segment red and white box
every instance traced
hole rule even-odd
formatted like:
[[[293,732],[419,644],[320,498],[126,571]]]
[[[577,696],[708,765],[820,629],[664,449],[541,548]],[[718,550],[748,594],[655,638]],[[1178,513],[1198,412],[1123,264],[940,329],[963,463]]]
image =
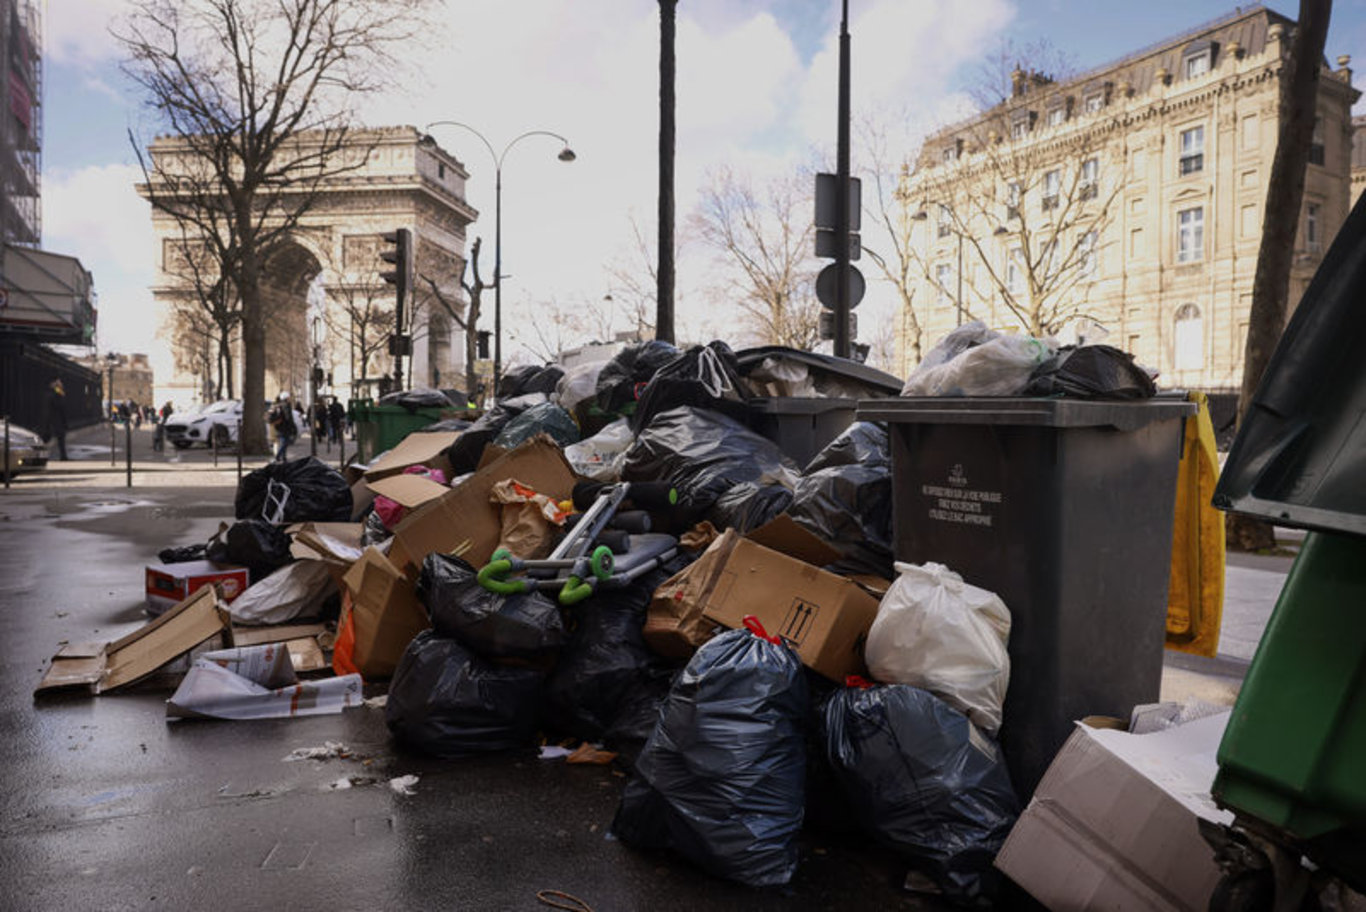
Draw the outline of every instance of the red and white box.
[[[149,614],[160,615],[201,588],[216,583],[221,585],[223,601],[231,602],[249,587],[248,568],[204,560],[169,564],[149,564],[146,568],[146,606]]]

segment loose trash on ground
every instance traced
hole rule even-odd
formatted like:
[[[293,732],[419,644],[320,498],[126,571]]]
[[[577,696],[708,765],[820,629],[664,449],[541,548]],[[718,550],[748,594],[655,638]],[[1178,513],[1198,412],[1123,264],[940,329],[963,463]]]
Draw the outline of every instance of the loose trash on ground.
[[[1190,842],[1209,796],[1203,759],[1166,750],[1211,735],[1205,707],[1126,703],[1089,684],[1111,673],[1102,655],[1082,674],[1075,655],[1020,646],[1049,638],[1032,585],[1049,567],[1021,555],[1053,501],[1078,494],[1076,477],[1056,478],[1006,436],[1088,427],[1088,441],[1148,431],[1124,407],[1184,420],[1192,405],[1155,392],[1151,374],[1118,350],[1000,334],[976,322],[950,332],[905,381],[851,361],[775,346],[733,352],[723,341],[681,350],[661,341],[630,344],[607,362],[514,368],[483,414],[437,390],[406,390],[380,402],[424,425],[340,471],[312,457],[269,466],[243,477],[229,522],[208,542],[172,542],[146,570],[149,614],[164,614],[113,643],[65,644],[37,689],[110,692],[160,672],[178,683],[167,704],[167,717],[243,720],[380,708],[395,745],[441,762],[507,750],[631,772],[611,829],[629,847],[669,850],[709,874],[756,886],[783,885],[796,873],[802,826],[832,823],[889,847],[920,883],[960,906],[983,906],[999,895],[1002,872],[1045,901],[1069,907],[1140,896],[1158,908],[1183,890],[1205,890],[1209,857]],[[1197,652],[1209,645],[1208,554],[1193,564],[1172,560],[1173,592]],[[1128,439],[1105,447],[1103,462],[1121,477],[1146,466],[1175,475],[1177,448],[1154,444],[1132,459]],[[1050,726],[1091,713],[1132,714],[1133,733],[1079,727],[1057,752]],[[1102,836],[1078,823],[1106,813],[1102,798],[1129,791],[1146,797]],[[421,801],[417,775],[342,776],[330,789],[386,783],[395,794]],[[1025,741],[1049,771],[1036,792],[1011,753]],[[1180,787],[1147,778],[1163,758],[1194,765]],[[969,446],[954,438],[973,409],[995,416]],[[285,760],[352,757],[343,743],[294,750]],[[1186,502],[1206,500],[1213,475],[1192,473]],[[960,549],[951,556],[911,558],[930,539]],[[1061,675],[1076,692],[1065,702],[1038,685]],[[426,410],[451,407],[461,415],[433,425]],[[1156,489],[1144,494],[1173,527]],[[1160,633],[1162,607],[1140,626]],[[1001,429],[1027,411],[1029,430]],[[1205,450],[1187,432],[1191,464]]]

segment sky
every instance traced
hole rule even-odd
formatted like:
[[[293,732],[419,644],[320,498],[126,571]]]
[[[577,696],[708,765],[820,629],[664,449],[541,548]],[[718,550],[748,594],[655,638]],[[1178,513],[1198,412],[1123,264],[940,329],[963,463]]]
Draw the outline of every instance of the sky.
[[[503,166],[504,361],[526,358],[531,323],[545,301],[572,313],[576,307],[602,308],[614,285],[609,268],[645,268],[632,250],[632,219],[651,233],[657,207],[658,5],[650,0],[435,0],[427,40],[404,51],[406,67],[394,89],[362,101],[360,115],[367,125],[426,125],[438,120],[458,120],[478,129],[496,150],[528,129],[564,134],[578,157],[572,164],[557,162],[558,142],[533,138],[516,144]],[[677,7],[677,126],[678,336],[688,339],[732,338],[735,310],[714,286],[712,255],[690,236],[686,223],[707,180],[722,166],[761,181],[806,170],[834,170],[839,10],[838,0],[680,0]],[[46,0],[43,103],[43,246],[79,258],[92,273],[100,300],[99,351],[160,353],[166,345],[153,336],[151,300],[155,253],[148,206],[132,189],[140,174],[130,138],[145,143],[156,130],[144,100],[120,70],[120,47],[107,30],[127,9],[125,0]],[[1023,45],[1044,37],[1085,70],[1233,11],[1235,4],[1212,0],[849,0],[853,114],[894,122],[900,154],[913,155],[917,137],[970,111],[965,91],[985,56],[1007,39]],[[493,165],[488,152],[471,134],[437,126],[432,133],[471,172],[465,195],[482,216],[466,230],[468,241],[483,235],[491,255],[493,228]],[[1366,0],[1337,0],[1325,55],[1351,54],[1366,68]],[[858,313],[865,327],[889,317],[892,297],[864,262],[870,290]],[[1277,0],[1266,5],[1293,17],[1299,4]],[[855,147],[852,168],[864,166]],[[613,328],[630,328],[623,314]]]

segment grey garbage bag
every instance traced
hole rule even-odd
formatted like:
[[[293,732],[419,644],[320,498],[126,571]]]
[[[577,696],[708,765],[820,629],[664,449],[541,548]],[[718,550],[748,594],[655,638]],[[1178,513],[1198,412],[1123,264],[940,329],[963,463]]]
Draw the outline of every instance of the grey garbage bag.
[[[797,866],[797,836],[803,820],[805,773],[804,731],[809,706],[807,686],[801,664],[791,649],[747,629],[726,632],[701,647],[674,684],[636,766],[638,777],[627,786],[611,829],[620,839],[641,848],[670,848],[713,874],[753,886],[779,885],[789,882]]]
[[[841,552],[841,558],[831,568],[842,573],[870,573],[890,579],[893,575],[891,462],[888,432],[875,423],[859,422],[850,426],[814,457],[797,483],[789,513],[798,523],[821,537]]]
[[[925,871],[949,898],[966,905],[990,905],[1000,879],[991,865],[1021,810],[998,747],[972,727],[967,717],[928,692],[904,685],[863,687],[851,686],[832,694],[822,708],[823,734],[827,757],[852,814],[863,829]]]
[[[408,645],[391,680],[385,710],[386,723],[394,737],[420,751],[444,759],[532,746],[537,727],[537,710],[542,674],[527,667],[500,665],[478,658],[456,641],[428,630],[420,632]]]
[[[440,635],[456,639],[482,656],[492,658],[534,658],[556,650],[564,644],[566,633],[559,607],[539,592],[503,596],[486,590],[478,583],[476,569],[458,556],[433,553],[424,558],[416,589],[418,599],[426,608],[434,628]]]

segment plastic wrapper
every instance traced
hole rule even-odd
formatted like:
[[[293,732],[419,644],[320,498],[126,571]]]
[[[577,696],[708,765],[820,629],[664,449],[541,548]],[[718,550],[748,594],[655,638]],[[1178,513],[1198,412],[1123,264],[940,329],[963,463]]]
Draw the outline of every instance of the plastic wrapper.
[[[1010,664],[1007,648],[1011,623],[1008,609],[996,594],[964,582],[960,576],[939,563],[919,565],[899,562],[895,566],[898,576],[882,599],[865,644],[865,657],[870,674],[879,682],[903,684],[928,690],[964,713],[978,726],[992,735],[999,729],[1010,675]]]
[[[564,455],[575,473],[586,478],[606,483],[612,483],[620,480],[626,452],[633,441],[634,435],[626,419],[620,418],[610,423],[592,436],[564,448]]]
[[[1152,378],[1134,362],[1132,355],[1108,345],[1088,345],[1061,349],[1050,359],[1035,370],[1023,394],[1031,396],[1058,396],[1085,399],[1135,400],[1152,397],[1157,392]]]
[[[349,522],[353,508],[350,487],[338,471],[315,457],[310,456],[282,463],[270,463],[247,474],[238,485],[235,502],[236,519],[263,519],[269,523],[282,524],[313,521],[320,522]]]
[[[551,400],[572,414],[579,404],[594,397],[598,379],[606,363],[600,361],[583,364],[567,369],[558,382]]]
[[[806,758],[804,740],[809,701],[801,663],[790,649],[743,629],[724,633],[701,647],[674,684],[636,766],[638,777],[628,784],[612,826],[615,835],[636,847],[672,849],[715,875],[755,886],[786,884],[797,866],[797,838],[803,819]]]
[[[650,426],[656,415],[681,406],[701,407],[726,414],[742,423],[748,420],[748,388],[741,379],[735,354],[726,343],[718,340],[703,346],[692,347],[658,370],[640,394],[636,409],[630,417],[631,427],[638,432]]]
[[[562,447],[575,443],[580,439],[579,429],[572,416],[563,408],[551,402],[545,402],[528,409],[510,421],[493,440],[493,444],[505,449],[512,449],[539,433],[547,433]]]
[[[881,686],[864,689],[852,686],[834,694],[823,706],[823,736],[827,757],[854,818],[864,830],[909,859],[932,878],[948,898],[965,905],[990,907],[1000,877],[991,866],[1021,810],[998,747],[973,729],[966,717],[926,691],[906,686]]]
[[[652,340],[628,346],[606,363],[598,376],[594,397],[597,408],[607,415],[624,415],[633,410],[641,391],[658,370],[678,356],[680,351],[670,343],[657,340]]]
[[[494,664],[476,656],[459,643],[429,630],[420,632],[407,647],[390,682],[385,709],[386,724],[398,740],[422,752],[443,759],[533,746],[538,721],[537,710],[542,674],[531,668]]]
[[[665,481],[677,489],[680,503],[680,519],[689,526],[727,491],[740,483],[777,484],[790,489],[796,486],[798,474],[794,465],[775,444],[732,419],[711,410],[685,406],[658,414],[639,435],[627,454],[621,477],[628,481]]]
[[[158,559],[164,564],[169,564],[203,560],[208,559],[206,554],[207,544],[194,544],[196,545],[169,547],[158,552]]]
[[[796,487],[789,513],[795,520],[841,552],[841,559],[831,566],[834,571],[848,574],[869,573],[888,578],[893,576],[892,518],[893,506],[889,437],[886,429],[874,423],[860,422],[850,426],[813,458]]]
[[[455,477],[476,470],[484,449],[513,419],[534,406],[548,401],[544,393],[532,393],[525,396],[501,400],[465,430],[445,452]]]
[[[760,485],[749,481],[734,486],[720,496],[707,513],[707,519],[720,531],[733,528],[742,533],[758,528],[784,512],[793,502],[793,491],[780,485]]]
[[[459,557],[433,553],[424,559],[417,584],[417,598],[426,607],[434,629],[442,636],[454,638],[482,656],[492,658],[533,658],[558,649],[565,643],[566,631],[557,605],[538,591],[503,597],[479,586],[476,569]]]
[[[499,399],[513,398],[535,393],[547,395],[554,393],[560,380],[564,374],[564,370],[557,365],[526,365],[509,370],[502,375],[497,393]]]
[[[298,619],[317,617],[329,599],[337,595],[338,589],[324,561],[304,560],[283,567],[249,587],[227,606],[232,619],[239,623],[253,625],[279,624]]]
[[[656,587],[687,560],[676,558],[667,565],[644,574],[621,589],[602,589],[572,611],[572,631],[546,684],[546,723],[556,729],[590,741],[603,740],[625,705],[628,694],[657,677],[662,663],[645,644],[642,633],[646,608]]]
[[[902,392],[902,396],[1013,396],[1021,394],[1028,384],[1033,371],[1052,356],[1054,348],[1049,341],[1026,336],[992,334],[992,338],[951,353],[956,346],[947,346],[942,352],[938,344],[930,354],[948,358],[933,364],[928,357],[908,378]],[[956,340],[962,344],[968,343],[968,333]]]
[[[457,403],[452,402],[450,398],[440,390],[428,388],[418,388],[410,390],[391,393],[381,397],[378,401],[377,405],[392,405],[400,407],[411,413],[415,413],[420,408],[457,408]]]

